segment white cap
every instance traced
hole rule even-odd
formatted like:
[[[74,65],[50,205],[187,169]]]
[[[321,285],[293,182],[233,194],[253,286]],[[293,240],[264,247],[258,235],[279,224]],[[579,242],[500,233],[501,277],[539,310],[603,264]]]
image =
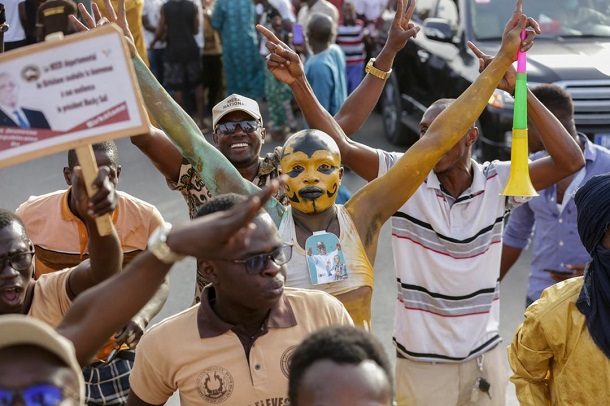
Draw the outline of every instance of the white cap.
[[[245,112],[261,122],[262,126],[262,117],[260,112],[258,103],[254,100],[237,94],[232,94],[214,106],[212,112],[214,130],[219,120],[226,115],[234,111],[241,111]]]
[[[82,370],[77,360],[73,343],[45,323],[29,316],[17,314],[0,315],[0,349],[14,346],[27,345],[35,346],[43,349],[55,355],[69,367],[74,371],[78,380],[81,398],[80,401],[84,405],[85,395],[85,385]]]

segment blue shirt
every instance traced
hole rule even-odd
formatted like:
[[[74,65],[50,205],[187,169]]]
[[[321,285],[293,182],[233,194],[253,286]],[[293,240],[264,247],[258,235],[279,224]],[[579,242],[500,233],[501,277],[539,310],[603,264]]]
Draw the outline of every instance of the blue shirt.
[[[322,106],[333,116],[336,114],[347,97],[346,69],[346,65],[344,53],[338,45],[332,43],[327,50],[311,56],[307,60],[304,67],[306,77],[311,86],[314,93]]]
[[[563,269],[569,264],[573,265],[587,263],[591,258],[581,243],[577,230],[577,211],[572,194],[564,193],[564,207],[561,214],[557,206],[556,191],[556,184],[539,192],[540,196],[534,198],[512,211],[504,235],[503,243],[509,246],[522,249],[526,247],[531,235],[533,246],[531,269],[529,279],[527,297],[531,300],[537,300],[544,289],[556,283],[545,269]],[[584,177],[579,173],[575,175],[575,179],[579,178],[579,187],[592,177],[599,174],[610,172],[610,151],[589,141],[585,135],[579,134],[579,138],[584,144],[584,155],[586,163],[584,169]],[[544,150],[533,155],[530,159],[535,160],[547,155]],[[532,235],[534,224],[535,228]]]

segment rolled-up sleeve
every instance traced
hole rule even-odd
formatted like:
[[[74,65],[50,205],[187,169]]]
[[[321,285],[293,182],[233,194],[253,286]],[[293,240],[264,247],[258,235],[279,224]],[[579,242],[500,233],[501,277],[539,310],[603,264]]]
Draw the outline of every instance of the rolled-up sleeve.
[[[534,214],[528,203],[523,204],[512,210],[509,216],[508,223],[505,230],[503,238],[503,243],[511,247],[523,249],[528,245],[531,236],[534,223]]]

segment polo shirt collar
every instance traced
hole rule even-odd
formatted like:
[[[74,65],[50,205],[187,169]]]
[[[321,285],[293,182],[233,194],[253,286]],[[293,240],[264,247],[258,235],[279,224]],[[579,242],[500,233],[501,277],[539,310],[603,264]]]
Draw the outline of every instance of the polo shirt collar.
[[[203,290],[201,294],[201,301],[198,309],[197,320],[199,335],[201,339],[216,337],[236,328],[238,326],[228,323],[220,318],[213,310],[210,304],[210,300],[215,300],[215,292],[212,285],[207,285]],[[297,322],[292,308],[285,295],[282,295],[274,307],[272,307],[265,323],[266,328],[286,328],[296,326]]]
[[[483,172],[482,167],[475,160],[471,159],[471,166],[473,177],[470,187],[465,190],[461,195],[468,194],[475,194],[485,190],[486,182],[486,177]],[[435,172],[431,171],[428,176],[426,180],[426,187],[430,189],[434,189],[442,191],[441,185],[439,180]]]

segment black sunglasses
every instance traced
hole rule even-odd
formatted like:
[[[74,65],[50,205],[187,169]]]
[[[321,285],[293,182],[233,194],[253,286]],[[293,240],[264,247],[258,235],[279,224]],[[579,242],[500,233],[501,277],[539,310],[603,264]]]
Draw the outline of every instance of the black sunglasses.
[[[226,135],[232,134],[236,131],[238,124],[244,132],[249,133],[255,132],[259,127],[259,120],[243,120],[245,121],[231,122],[219,123],[216,127],[216,131],[221,134]]]
[[[34,253],[34,251],[22,251],[24,252],[19,252],[9,255],[0,257],[0,263],[2,264],[2,268],[4,268],[5,260],[8,260],[11,267],[18,271],[22,271],[27,269],[30,267]]]
[[[283,243],[282,245],[270,253],[260,254],[252,256],[242,260],[233,260],[230,262],[245,264],[246,272],[248,274],[253,275],[262,273],[266,266],[268,260],[271,260],[279,266],[286,264],[292,258],[292,243]]]

